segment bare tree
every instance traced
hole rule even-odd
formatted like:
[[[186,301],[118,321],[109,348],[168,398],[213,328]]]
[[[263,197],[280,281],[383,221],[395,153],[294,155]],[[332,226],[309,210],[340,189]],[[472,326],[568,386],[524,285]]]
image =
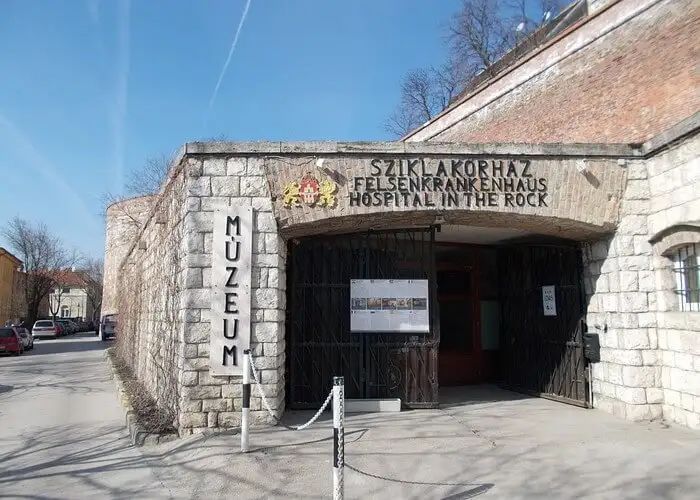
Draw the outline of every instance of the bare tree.
[[[134,169],[129,172],[124,187],[123,193],[107,192],[102,196],[102,216],[106,216],[106,210],[109,206],[129,198],[141,196],[152,195],[158,193],[165,182],[167,178],[173,161],[175,157],[174,151],[172,154],[163,154],[156,156],[147,158],[142,166]],[[137,226],[141,226],[138,219],[128,212],[128,207],[120,208],[123,215],[131,220]],[[227,137],[223,134],[203,139],[201,141],[221,142],[226,141]]]
[[[25,272],[22,277],[27,310],[26,315],[27,322],[31,324],[37,319],[42,301],[46,299],[55,286],[55,271],[75,265],[80,259],[76,252],[67,250],[59,238],[50,233],[44,223],[32,224],[15,216],[4,229],[3,233],[9,245],[24,263]]]
[[[386,129],[393,134],[399,136],[403,135],[429,120],[445,108],[464,86],[468,72],[462,64],[448,63],[440,67],[432,67],[428,69],[420,69],[412,71],[406,76],[402,85],[400,104],[390,117],[386,123]]]
[[[98,320],[103,298],[103,281],[104,267],[102,259],[88,259],[83,266],[83,273],[85,284],[85,291],[89,302],[92,307],[92,321]]]
[[[49,312],[53,318],[57,318],[61,307],[64,290],[64,286],[63,273],[59,271],[52,273],[53,279],[53,287],[48,296],[48,300]]]
[[[402,136],[429,120],[448,106],[464,89],[478,78],[495,76],[499,69],[497,63],[519,43],[550,20],[560,9],[560,0],[463,0],[461,8],[447,27],[446,39],[451,53],[449,61],[437,68],[419,69],[409,72],[404,79],[399,104],[385,124],[387,130],[397,136]]]
[[[168,174],[170,165],[173,159],[172,155],[163,154],[159,156],[146,159],[144,164],[140,169],[131,170],[125,184],[125,192],[128,197],[139,196],[158,193]]]

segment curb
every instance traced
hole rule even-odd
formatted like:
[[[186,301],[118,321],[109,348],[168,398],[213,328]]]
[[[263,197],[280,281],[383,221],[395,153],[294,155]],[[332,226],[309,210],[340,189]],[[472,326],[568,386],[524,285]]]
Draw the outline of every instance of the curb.
[[[157,433],[146,431],[137,421],[137,417],[124,386],[124,384],[112,361],[111,353],[113,348],[110,348],[104,351],[104,358],[106,359],[110,374],[116,386],[118,399],[125,412],[125,425],[130,438],[131,443],[135,446],[148,446],[173,441],[180,437],[175,433]]]

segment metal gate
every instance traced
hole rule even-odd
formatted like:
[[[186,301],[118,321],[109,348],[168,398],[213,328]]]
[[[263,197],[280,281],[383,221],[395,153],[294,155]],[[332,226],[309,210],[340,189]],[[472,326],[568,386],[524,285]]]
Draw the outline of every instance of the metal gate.
[[[506,385],[517,390],[580,405],[586,405],[587,396],[582,337],[583,331],[583,299],[581,283],[581,258],[579,248],[571,246],[520,245],[502,248],[499,253],[499,269],[502,312],[502,344],[505,350],[503,368]],[[542,286],[555,285],[556,316],[545,316],[543,312]]]
[[[432,228],[400,230],[302,238],[289,243],[287,330],[287,382],[288,405],[292,408],[316,408],[330,391],[332,376],[341,375],[345,377],[345,389],[347,398],[380,398],[399,397],[406,407],[436,407],[438,403],[437,356],[439,333],[435,308],[430,307],[432,333],[420,335],[350,333],[350,279],[428,279],[430,284],[431,304],[435,304],[434,232]]]

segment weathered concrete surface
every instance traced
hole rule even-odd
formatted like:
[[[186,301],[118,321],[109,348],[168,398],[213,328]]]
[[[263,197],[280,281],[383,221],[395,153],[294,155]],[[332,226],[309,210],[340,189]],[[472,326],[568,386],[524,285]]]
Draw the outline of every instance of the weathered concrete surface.
[[[346,470],[346,498],[465,498],[480,495],[486,498],[694,498],[700,483],[695,467],[700,459],[700,434],[685,429],[627,422],[598,411],[579,408],[486,387],[470,389],[471,401],[465,401],[458,391],[443,390],[444,409],[403,412],[399,414],[364,414],[348,416],[346,432],[346,461],[360,471]],[[330,415],[325,413],[317,424],[307,431],[295,432],[277,428],[253,431],[251,438],[251,454],[241,455],[238,435],[199,436],[143,450],[164,459],[158,475],[180,496],[202,498],[234,497],[239,498],[328,498],[331,493],[331,457],[332,449]],[[308,418],[311,412],[289,412],[286,421],[300,423]]]
[[[462,498],[480,495],[486,498],[693,498],[700,485],[695,466],[700,459],[700,434],[684,429],[624,421],[598,411],[587,410],[486,387],[469,389],[469,401],[462,392],[444,389],[442,410],[407,411],[397,414],[361,414],[349,416],[346,433],[346,462],[363,472],[346,470],[346,498]],[[294,432],[277,428],[253,431],[251,454],[240,455],[237,434],[201,435],[140,450],[130,446],[123,430],[122,414],[102,354],[104,345],[89,336],[38,342],[35,352],[18,358],[0,357],[0,495],[9,497],[60,498],[329,498],[331,485],[331,429],[329,413],[308,431]],[[291,422],[306,420],[311,412],[291,412],[286,419]]]
[[[19,357],[0,357],[0,496],[14,498],[169,498],[170,494],[152,473],[150,464],[129,442],[124,430],[124,414],[117,401],[113,383],[109,378],[103,355],[106,344],[90,334],[55,340],[36,341],[34,350]]]

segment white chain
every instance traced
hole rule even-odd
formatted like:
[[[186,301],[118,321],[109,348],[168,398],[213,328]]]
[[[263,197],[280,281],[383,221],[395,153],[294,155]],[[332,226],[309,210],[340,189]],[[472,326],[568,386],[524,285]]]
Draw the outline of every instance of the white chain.
[[[279,420],[270,406],[262,389],[258,376],[257,371],[252,354],[249,354],[251,369],[258,393],[260,395],[263,405],[268,412],[275,420]],[[304,424],[299,426],[291,426],[292,429],[297,430],[304,430],[315,422],[327,407],[332,398],[333,391],[331,390],[322,406],[310,420]]]
[[[344,386],[341,386],[339,397],[340,426],[338,430],[339,438],[338,436],[339,441],[343,443],[343,446],[338,446],[338,462],[341,466],[340,472],[340,476],[338,484],[338,498],[344,498],[344,426],[345,428],[344,421],[344,403],[345,401]]]

